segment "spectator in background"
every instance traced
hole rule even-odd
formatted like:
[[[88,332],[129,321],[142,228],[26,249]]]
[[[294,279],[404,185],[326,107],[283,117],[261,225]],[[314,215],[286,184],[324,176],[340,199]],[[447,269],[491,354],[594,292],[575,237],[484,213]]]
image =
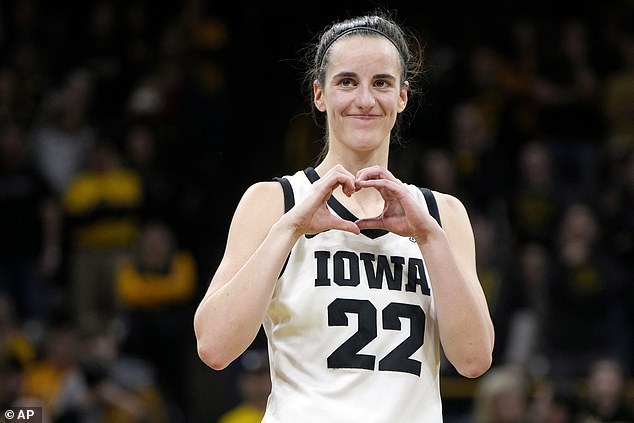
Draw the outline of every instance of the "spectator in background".
[[[630,271],[634,271],[634,148],[627,152],[620,158],[608,162],[609,169],[604,182],[604,188],[601,195],[600,208],[607,233],[608,246],[610,250]]]
[[[63,204],[67,228],[69,246],[70,300],[77,325],[84,330],[92,330],[109,326],[118,315],[114,284],[114,267],[118,259],[130,249],[137,240],[140,208],[143,200],[143,188],[139,174],[135,171],[121,165],[119,153],[109,140],[102,139],[94,145],[89,154],[87,166],[75,175],[64,195]]]
[[[626,282],[624,298],[627,302],[625,307],[628,314],[628,321],[622,332],[622,338],[629,343],[628,351],[626,356],[634,357],[634,283],[631,283],[634,273],[634,148],[620,157],[608,162],[608,172],[601,195],[600,207],[602,227],[604,228],[606,242],[605,247],[605,254],[612,256],[623,267],[625,276],[630,275],[630,283]],[[634,359],[630,359],[628,367],[634,372]]]
[[[595,213],[588,205],[577,203],[565,208],[557,233],[557,254],[554,258],[554,271],[548,291],[550,300],[548,334],[548,354],[551,370],[550,376],[554,379],[584,377],[589,366],[600,357],[610,356],[625,360],[630,358],[626,355],[627,341],[620,333],[626,326],[624,303],[624,271],[614,257],[605,253],[606,249],[602,241],[602,233]]]
[[[617,71],[607,76],[604,82],[602,96],[603,111],[606,121],[606,127],[603,154],[609,161],[621,158],[634,149],[634,33],[624,34],[619,38],[622,67]]]
[[[550,151],[542,142],[535,141],[527,144],[522,148],[517,159],[517,179],[512,190],[509,205],[509,216],[518,246],[530,242],[535,242],[547,247],[552,247],[552,236],[557,224],[562,203],[562,192],[558,184],[558,176],[555,170]]]
[[[536,22],[524,16],[518,16],[510,26],[508,39],[501,42],[508,41],[508,45],[502,51],[500,58],[502,62],[500,75],[501,83],[505,88],[505,95],[504,106],[500,113],[498,140],[501,148],[508,154],[513,156],[517,155],[517,148],[537,135],[539,122],[537,105],[533,98],[532,88],[537,78],[537,67],[539,63],[539,36],[541,35]]]
[[[35,347],[18,326],[19,319],[17,321],[14,311],[13,302],[10,297],[0,293],[0,361],[15,359],[21,364],[26,367],[36,358],[36,351]]]
[[[475,112],[477,119],[472,121],[474,132],[474,140],[485,135],[480,141],[481,145],[472,146],[483,151],[496,149],[497,140],[502,112],[506,106],[508,95],[507,89],[504,85],[504,63],[497,49],[485,42],[476,42],[465,54],[465,62],[466,75],[464,79],[467,99],[458,108],[460,113],[470,113]],[[466,105],[474,110],[462,108]],[[466,114],[461,119],[467,118]],[[476,118],[475,114],[471,119]],[[465,123],[470,122],[465,119]]]
[[[145,361],[121,354],[120,347],[115,335],[112,331],[93,332],[85,335],[82,343],[81,366],[82,373],[88,389],[84,403],[85,404],[80,421],[90,421],[104,423],[168,423],[165,403],[156,384],[155,374]]]
[[[159,144],[155,128],[149,123],[140,121],[131,124],[125,135],[125,159],[127,164],[140,175],[143,187],[143,200],[141,211],[141,217],[159,216],[165,221],[170,223],[177,219],[174,203],[177,196],[175,182],[169,176],[163,164],[165,153]]]
[[[417,166],[416,173],[419,178],[417,184],[420,186],[426,186],[435,191],[450,193],[461,197],[469,195],[458,182],[458,171],[454,156],[449,151],[439,148],[427,150],[420,155],[420,159]]]
[[[2,380],[2,384],[0,384],[0,408],[4,410],[17,405],[17,402],[21,397],[24,375],[24,369],[16,361],[12,360],[7,362],[0,362],[0,380]]]
[[[49,62],[44,46],[47,39],[45,35],[46,22],[42,18],[42,6],[39,2],[32,0],[2,2],[2,17],[8,17],[1,23],[6,25],[7,31],[2,34],[6,39],[6,44],[2,46],[0,39],[0,48],[5,47],[0,54],[2,62],[12,69],[15,80],[15,96],[12,104],[11,119],[21,124],[28,125],[30,124],[40,104],[42,94],[51,79],[46,66]]]
[[[500,163],[496,156],[495,149],[495,133],[487,122],[482,110],[473,102],[467,101],[458,104],[451,110],[450,125],[451,148],[458,173],[459,183],[467,194],[466,201],[473,207],[480,209],[485,209],[495,196],[503,191],[503,180],[492,173],[494,163]]]
[[[21,321],[44,322],[51,300],[56,275],[59,268],[61,256],[61,230],[60,207],[53,191],[33,164],[27,150],[24,131],[22,127],[14,123],[7,123],[0,126],[0,240],[0,291],[9,295],[15,307],[16,317]]]
[[[14,107],[12,111],[12,118],[19,122],[26,124],[31,124],[37,112],[42,100],[42,96],[46,83],[47,76],[43,70],[41,51],[31,43],[17,46],[11,58],[10,65],[15,72],[17,92],[15,98]]]
[[[624,370],[620,362],[612,359],[602,358],[593,363],[589,368],[588,373],[588,377],[585,386],[585,393],[582,398],[582,416],[581,423],[629,423],[634,422],[634,412],[626,402],[626,396],[625,375]]]
[[[75,174],[83,168],[88,154],[96,140],[96,131],[94,127],[87,119],[87,110],[91,100],[93,83],[90,74],[81,69],[70,73],[63,86],[46,97],[43,101],[41,114],[31,128],[31,134],[34,152],[34,159],[38,168],[52,188],[58,199],[62,197]]]
[[[510,283],[511,304],[515,311],[509,322],[502,323],[507,327],[507,336],[504,348],[504,362],[518,365],[524,368],[534,377],[544,377],[546,370],[544,365],[545,339],[546,329],[549,325],[549,304],[548,292],[552,274],[552,264],[548,250],[543,246],[535,243],[521,245],[514,253],[515,260],[513,262],[517,271],[511,275],[512,283]]]
[[[239,361],[240,367],[237,379],[237,385],[238,391],[241,401],[238,405],[232,408],[222,415],[217,423],[260,423],[263,417],[271,387],[268,356],[266,349],[249,348],[245,351]]]
[[[122,58],[123,62],[123,68],[122,72],[126,80],[130,81],[125,90],[126,94],[130,92],[133,81],[137,81],[140,77],[148,73],[154,65],[157,54],[157,46],[154,41],[156,36],[153,17],[150,13],[150,4],[140,1],[136,1],[123,5],[124,10],[122,14],[123,30],[122,38],[125,42]]]
[[[197,285],[196,263],[190,252],[179,248],[169,227],[160,221],[148,221],[142,226],[138,242],[133,254],[121,260],[117,266],[115,275],[117,298],[122,307],[127,331],[122,352],[145,359],[153,366],[157,373],[159,385],[166,400],[172,407],[171,412],[185,413],[187,409],[186,398],[186,380],[182,371],[193,348],[193,339],[190,335],[191,331],[191,309]]]
[[[553,384],[546,380],[539,384],[535,390],[534,397],[530,409],[530,421],[536,423],[581,423],[579,419],[579,399],[577,393],[572,387]]]
[[[492,369],[478,381],[474,398],[473,409],[470,423],[527,423],[530,394],[528,381],[521,368],[509,366],[499,366]]]
[[[589,40],[588,23],[577,17],[572,16],[564,18],[554,32],[555,39],[547,45],[542,46],[542,55],[538,69],[539,76],[533,90],[533,97],[539,105],[540,125],[540,133],[553,153],[554,160],[561,171],[559,178],[569,191],[582,200],[589,200],[596,193],[598,169],[597,154],[604,123],[598,107],[600,90],[599,79],[594,61],[594,52]]]
[[[490,311],[496,331],[496,345],[494,349],[493,360],[494,365],[500,364],[503,359],[509,333],[509,327],[517,310],[521,308],[523,302],[526,297],[526,292],[521,287],[510,285],[515,281],[510,278],[510,257],[507,250],[499,247],[504,244],[503,240],[504,232],[500,229],[503,222],[495,221],[486,215],[473,213],[471,219],[476,247],[477,269],[480,281],[488,302]]]
[[[67,322],[56,322],[50,326],[42,342],[42,352],[40,357],[26,370],[24,380],[23,398],[33,398],[41,401],[45,412],[51,415],[53,421],[61,421],[65,418],[72,419],[76,418],[81,412],[87,390],[79,364],[79,352],[80,341],[79,334],[75,328]]]
[[[120,111],[130,86],[130,82],[123,73],[124,69],[123,64],[126,39],[121,38],[120,15],[114,1],[108,0],[99,0],[99,1],[87,3],[88,9],[87,18],[82,20],[82,36],[75,44],[78,50],[77,54],[80,58],[80,65],[85,67],[92,76],[94,101],[91,110],[93,117],[99,122],[100,126],[113,130],[119,123],[121,116]]]
[[[12,303],[9,297],[0,294],[0,374],[2,382],[0,385],[0,406],[9,404],[11,398],[15,398],[21,391],[21,384],[22,374],[29,366],[33,364],[36,358],[36,346],[17,325],[13,310]]]

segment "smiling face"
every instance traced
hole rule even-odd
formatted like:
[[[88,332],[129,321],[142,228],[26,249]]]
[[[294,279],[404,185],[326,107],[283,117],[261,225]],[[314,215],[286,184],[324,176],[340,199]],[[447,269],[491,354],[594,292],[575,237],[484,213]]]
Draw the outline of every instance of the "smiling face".
[[[390,133],[396,121],[397,115],[404,110],[407,102],[407,83],[401,80],[402,69],[399,54],[393,43],[383,37],[363,35],[353,35],[337,41],[330,48],[328,65],[323,86],[316,82],[313,86],[315,104],[318,110],[326,113],[328,124],[328,138],[330,149],[338,149],[368,152],[380,149],[386,151],[389,145]]]

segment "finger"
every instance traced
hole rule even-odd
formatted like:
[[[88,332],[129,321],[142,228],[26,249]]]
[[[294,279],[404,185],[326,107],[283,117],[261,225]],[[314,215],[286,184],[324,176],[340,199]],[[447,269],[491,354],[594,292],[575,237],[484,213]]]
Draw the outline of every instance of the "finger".
[[[352,179],[353,180],[355,179],[355,175],[354,175],[346,169],[346,168],[339,164],[337,164],[327,172],[325,176],[326,176],[330,174],[338,174],[343,175]]]
[[[350,197],[355,193],[356,189],[355,183],[354,180],[352,180],[346,179],[346,183],[342,184],[341,187],[343,192],[346,196]]]
[[[381,192],[382,190],[386,190],[392,192],[400,191],[405,187],[398,182],[390,180],[384,179],[370,179],[368,180],[359,180],[355,181],[355,185],[357,188],[357,190],[361,188],[374,188]]]
[[[364,180],[368,180],[385,179],[395,182],[400,182],[392,173],[383,167],[377,165],[362,169],[356,173],[356,181]]]
[[[336,229],[344,231],[353,233],[358,235],[359,234],[361,229],[358,226],[355,222],[347,221],[349,220],[340,219],[336,219],[332,226],[332,229]]]
[[[355,191],[355,176],[340,165],[338,165],[329,171],[316,183],[325,184],[330,194],[339,186],[341,186],[342,190],[347,196],[351,196]]]
[[[357,225],[356,222],[352,222],[348,220],[343,219],[330,211],[332,217],[328,221],[328,229],[337,229],[342,231],[351,232],[358,235],[361,231]]]
[[[355,222],[356,226],[361,230],[370,229],[386,229],[382,218],[378,216],[377,217],[360,219]]]

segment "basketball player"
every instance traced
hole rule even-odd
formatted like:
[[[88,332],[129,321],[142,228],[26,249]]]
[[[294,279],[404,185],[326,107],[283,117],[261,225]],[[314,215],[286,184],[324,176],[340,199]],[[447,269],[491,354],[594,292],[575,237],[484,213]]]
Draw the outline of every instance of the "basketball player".
[[[410,85],[421,62],[419,52],[410,52],[405,32],[389,17],[363,16],[333,24],[324,31],[313,55],[311,74],[314,109],[325,116],[327,148],[319,164],[276,181],[256,183],[247,190],[236,209],[229,232],[225,254],[196,313],[194,324],[200,358],[213,369],[224,369],[249,346],[263,323],[268,338],[272,388],[263,422],[420,422],[437,423],[442,421],[439,375],[440,347],[456,370],[466,377],[479,377],[490,367],[494,333],[485,298],[476,273],[473,235],[465,208],[457,198],[402,183],[387,168],[391,132],[407,104]]]

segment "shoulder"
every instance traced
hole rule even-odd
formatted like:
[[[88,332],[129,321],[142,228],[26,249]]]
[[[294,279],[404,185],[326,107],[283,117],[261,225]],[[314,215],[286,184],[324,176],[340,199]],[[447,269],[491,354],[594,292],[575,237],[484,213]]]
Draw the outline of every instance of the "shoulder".
[[[434,196],[436,197],[440,216],[443,223],[442,227],[452,248],[459,255],[465,258],[466,262],[475,267],[475,243],[473,231],[467,209],[460,199],[454,196],[449,194],[434,191]]]
[[[453,195],[436,191],[410,184],[407,184],[410,190],[422,199],[424,195],[424,191],[431,192],[436,203],[443,226],[445,221],[452,221],[455,219],[463,219],[468,218],[467,211],[463,203],[458,198]],[[425,201],[429,204],[430,199],[426,198]]]
[[[434,196],[436,200],[443,228],[448,235],[462,236],[471,232],[471,225],[467,209],[461,200],[450,194],[433,191]]]
[[[466,218],[467,212],[466,208],[460,199],[454,196],[449,194],[443,193],[436,191],[432,191],[437,202],[440,212],[442,216],[453,217],[461,216]]]
[[[274,179],[276,180],[258,182],[250,186],[243,195],[241,203],[256,203],[263,204],[268,207],[275,206],[279,203],[283,208],[286,195],[293,197],[299,195],[310,183],[306,177],[303,170],[300,170],[291,175],[287,175]]]
[[[280,183],[276,181],[268,181],[264,182],[257,182],[247,188],[242,196],[241,203],[246,203],[256,205],[270,205],[272,201],[281,200],[283,196],[282,188]]]
[[[273,181],[258,182],[248,187],[243,194],[235,211],[233,221],[234,225],[240,222],[244,222],[255,227],[262,225],[268,229],[284,212],[284,208],[283,191],[280,183]]]

